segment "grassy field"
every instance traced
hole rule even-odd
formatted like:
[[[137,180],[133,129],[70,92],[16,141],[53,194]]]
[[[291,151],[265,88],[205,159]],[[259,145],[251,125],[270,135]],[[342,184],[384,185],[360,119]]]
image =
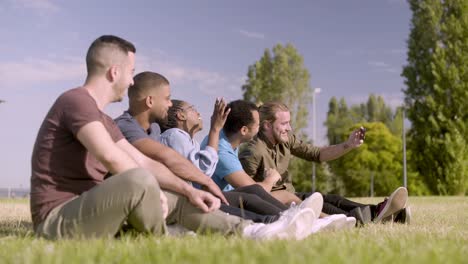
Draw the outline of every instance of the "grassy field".
[[[28,200],[0,200],[0,263],[201,263],[205,264],[214,263],[260,263],[264,264],[279,263],[450,263],[468,263],[468,197],[410,197],[413,217],[411,225],[388,224],[384,225],[372,225],[347,231],[339,231],[315,234],[302,241],[253,241],[235,237],[225,237],[218,235],[204,235],[180,237],[125,236],[119,239],[49,241],[35,238],[31,231]],[[381,199],[355,199],[362,202],[375,202]]]

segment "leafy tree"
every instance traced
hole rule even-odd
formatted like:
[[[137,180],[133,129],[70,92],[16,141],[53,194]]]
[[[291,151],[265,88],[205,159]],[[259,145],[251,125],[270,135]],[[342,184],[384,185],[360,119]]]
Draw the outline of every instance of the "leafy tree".
[[[328,128],[327,133],[327,137],[330,145],[341,143],[342,137],[349,129],[355,123],[351,115],[346,102],[342,97],[338,103],[336,97],[332,97],[329,103],[329,110],[327,114],[327,119],[325,124]]]
[[[399,150],[391,155],[399,155],[400,160],[394,160],[402,165],[402,148],[401,144],[402,132],[402,120],[403,122],[402,108],[398,107],[394,113],[385,103],[382,97],[371,94],[366,103],[352,105],[349,109],[346,105],[344,98],[340,99],[339,104],[336,98],[331,98],[325,124],[328,127],[327,134],[330,144],[337,144],[342,142],[347,139],[353,128],[357,128],[356,124],[363,123],[379,123],[384,125],[390,133],[398,139],[391,144],[397,144]],[[341,158],[337,160],[329,163],[331,172],[333,176],[330,178],[335,179],[336,187],[335,191],[344,192],[342,186],[346,186],[346,195],[369,195],[369,190],[370,176],[374,173],[376,184],[376,193],[381,193],[377,188],[379,183],[377,176],[387,173],[384,171],[379,171],[375,168],[384,168],[384,163],[389,162],[385,159],[376,159],[374,163],[364,163],[358,169],[353,166],[349,167],[350,163],[343,162],[347,159]],[[430,193],[419,175],[411,163],[412,154],[411,156],[407,150],[407,159],[408,163],[407,174],[410,191],[412,195],[421,195]],[[376,152],[386,149],[388,147],[375,145],[372,150]],[[391,184],[386,187],[379,186],[380,190],[387,190]],[[369,145],[369,133],[367,139],[364,145]],[[350,154],[344,155],[348,159]],[[389,144],[383,141],[382,144]]]
[[[335,169],[333,172],[340,176],[346,190],[346,195],[353,196],[367,196],[370,192],[370,179],[372,174],[374,177],[374,195],[387,195],[397,187],[402,185],[402,164],[401,139],[391,133],[389,129],[381,122],[372,122],[370,123],[364,123],[356,124],[350,128],[347,134],[361,126],[367,127],[366,138],[366,143],[337,160],[328,163]],[[347,140],[347,136],[342,136],[341,141]]]
[[[264,102],[276,100],[285,103],[291,109],[291,121],[294,128],[298,133],[307,126],[308,106],[311,101],[310,74],[304,65],[303,58],[292,44],[287,44],[285,47],[278,43],[272,50],[266,49],[261,59],[249,67],[247,75],[247,81],[242,87],[244,99],[260,104]]]
[[[297,136],[303,140],[307,141],[307,137],[303,130],[307,127],[308,107],[311,102],[310,74],[304,65],[303,58],[292,44],[283,45],[277,44],[272,50],[266,49],[262,57],[252,65],[248,66],[247,81],[242,87],[244,99],[259,104],[270,101],[280,101],[288,105],[291,112],[291,120],[292,126]],[[294,183],[298,191],[309,191],[311,188],[311,183],[312,167],[311,163],[300,159],[293,159],[289,167],[289,171],[293,175]],[[321,166],[317,166],[317,175],[321,174]]]
[[[341,138],[344,136],[348,136],[350,127],[357,123],[368,122],[382,122],[389,128],[393,134],[401,136],[402,111],[399,107],[394,114],[390,107],[385,104],[384,99],[380,96],[370,95],[367,102],[356,105],[352,105],[349,109],[344,98],[340,99],[339,104],[334,96],[331,98],[329,104],[329,110],[327,114],[327,120],[325,123],[328,129],[326,134],[330,144],[336,144],[341,143]]]
[[[408,109],[408,118],[412,123],[408,147],[413,153],[414,166],[423,177],[425,182],[432,192],[440,194],[465,194],[468,190],[468,112],[464,104],[468,101],[468,0],[408,0],[413,13],[411,24],[411,31],[408,42],[408,62],[403,71],[402,75],[405,79],[405,102]]]

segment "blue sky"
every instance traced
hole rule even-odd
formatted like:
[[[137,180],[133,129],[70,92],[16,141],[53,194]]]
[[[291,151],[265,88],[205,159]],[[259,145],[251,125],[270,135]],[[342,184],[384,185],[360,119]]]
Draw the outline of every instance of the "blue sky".
[[[332,96],[345,97],[349,105],[365,101],[370,93],[381,95],[393,107],[402,103],[404,85],[400,73],[406,59],[406,41],[408,37],[411,13],[405,0],[379,0],[261,1],[139,1],[83,0],[77,1],[55,0],[0,0],[0,98],[8,101],[0,105],[1,126],[0,133],[0,187],[29,187],[31,152],[39,126],[51,105],[59,94],[82,84],[85,77],[85,54],[91,42],[102,34],[114,34],[132,41],[137,47],[136,72],[148,70],[164,74],[171,81],[173,98],[190,101],[201,111],[207,129],[212,103],[217,96],[224,96],[228,101],[241,98],[241,86],[244,82],[248,66],[260,58],[265,48],[270,48],[279,43],[292,43],[304,57],[305,64],[311,75],[311,86],[323,89],[317,97],[317,142],[321,145],[326,144],[324,123],[329,100]],[[113,105],[106,110],[114,118],[127,108],[127,101]],[[204,130],[199,137],[206,135]]]

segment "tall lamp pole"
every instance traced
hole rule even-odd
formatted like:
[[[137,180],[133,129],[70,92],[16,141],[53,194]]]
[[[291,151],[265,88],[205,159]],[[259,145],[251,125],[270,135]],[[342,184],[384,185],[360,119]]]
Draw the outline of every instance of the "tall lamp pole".
[[[315,88],[313,89],[312,100],[312,126],[312,139],[314,146],[316,143],[316,101],[315,99],[317,94],[321,92],[321,88]],[[312,164],[312,192],[315,192],[316,188],[316,164],[314,161]]]
[[[405,108],[403,105],[402,114],[402,132],[403,150],[403,184],[406,189],[407,187],[407,174],[406,147],[406,142],[405,123]]]

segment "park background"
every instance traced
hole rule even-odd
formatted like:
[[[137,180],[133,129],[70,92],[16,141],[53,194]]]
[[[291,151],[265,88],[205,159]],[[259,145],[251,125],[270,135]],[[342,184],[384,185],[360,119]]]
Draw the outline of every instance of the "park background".
[[[57,96],[68,89],[81,85],[85,77],[84,55],[90,43],[101,34],[114,34],[130,40],[137,45],[137,71],[150,70],[165,74],[172,83],[173,98],[189,100],[200,110],[207,129],[212,104],[217,96],[223,96],[228,100],[246,98],[256,102],[279,98],[292,106],[295,128],[304,140],[311,141],[314,119],[316,128],[315,144],[324,145],[344,140],[353,128],[364,125],[368,130],[365,144],[342,159],[317,165],[317,188],[323,191],[334,191],[351,196],[387,195],[387,190],[403,184],[403,135],[407,136],[407,176],[412,216],[410,224],[369,224],[362,228],[315,234],[302,241],[255,241],[219,234],[178,237],[144,236],[124,236],[118,239],[75,239],[52,241],[34,237],[27,199],[0,199],[0,263],[189,263],[193,262],[214,263],[400,263],[465,263],[468,258],[468,235],[465,221],[468,217],[467,182],[467,111],[465,105],[468,100],[468,4],[466,0],[405,0],[235,1],[130,1],[0,0],[0,113],[2,122],[0,133],[0,195],[28,195],[31,151],[40,123]],[[295,160],[293,167],[297,187],[311,190],[312,164]],[[113,117],[118,115],[128,107],[126,100],[105,110]],[[365,203],[378,203],[382,197],[352,199]],[[311,117],[315,100],[316,120]]]
[[[316,189],[351,196],[385,195],[404,183],[403,134],[404,125],[408,143],[407,160],[407,184],[411,195],[447,194],[467,194],[467,110],[462,106],[467,98],[467,10],[465,1],[430,1],[379,0],[334,1],[225,1],[111,1],[1,0],[0,5],[0,80],[0,111],[3,126],[0,130],[1,192],[23,196],[29,188],[31,150],[40,124],[57,96],[68,89],[82,85],[85,77],[84,57],[89,44],[101,34],[114,34],[132,41],[137,47],[136,72],[148,70],[162,73],[171,81],[173,98],[187,100],[197,106],[203,116],[205,129],[197,139],[206,135],[213,102],[217,96],[224,96],[228,101],[244,97],[258,103],[274,99],[286,102],[292,109],[294,130],[305,140],[321,145],[343,142],[353,128],[363,125],[368,129],[366,143],[357,150],[336,161],[316,165]],[[291,169],[299,190],[312,190],[312,163],[295,160]],[[127,101],[107,107],[106,112],[114,118],[127,108]],[[403,105],[408,119],[403,118]]]

